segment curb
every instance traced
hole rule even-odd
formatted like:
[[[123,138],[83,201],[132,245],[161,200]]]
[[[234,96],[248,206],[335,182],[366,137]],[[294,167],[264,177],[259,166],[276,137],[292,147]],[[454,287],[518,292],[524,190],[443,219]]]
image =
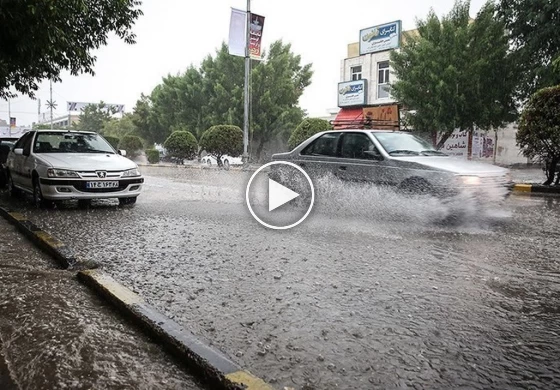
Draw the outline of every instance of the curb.
[[[121,310],[148,333],[161,342],[191,370],[195,369],[202,379],[212,385],[223,389],[272,390],[273,388],[261,379],[256,377],[233,362],[222,353],[204,344],[197,339],[195,335],[188,331],[172,320],[158,312],[138,295],[122,285],[101,270],[87,270],[78,272],[78,279],[104,297]]]
[[[38,227],[30,221],[23,215],[17,212],[12,211],[3,207],[0,207],[0,214],[8,221],[14,225],[37,246],[58,261],[59,264],[65,269],[73,269],[83,264],[64,243]]]
[[[524,184],[520,183],[514,185],[514,191],[520,193],[543,194],[551,194],[560,195],[560,186],[547,186],[531,184]]]

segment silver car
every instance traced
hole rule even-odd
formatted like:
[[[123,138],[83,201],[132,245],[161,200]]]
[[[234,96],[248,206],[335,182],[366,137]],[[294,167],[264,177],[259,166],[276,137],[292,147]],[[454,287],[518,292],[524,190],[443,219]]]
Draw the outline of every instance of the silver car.
[[[429,143],[410,133],[397,131],[379,130],[348,129],[322,132],[310,137],[289,153],[279,153],[272,156],[272,161],[289,161],[297,164],[307,171],[312,177],[320,175],[333,175],[343,180],[368,182],[386,186],[391,186],[408,193],[428,193],[444,197],[465,194],[484,200],[502,200],[510,194],[513,184],[508,169],[485,163],[465,160],[449,156],[437,150]],[[272,176],[280,177],[282,168],[271,172]]]
[[[35,204],[40,207],[53,205],[55,201],[77,199],[82,204],[88,204],[92,199],[107,198],[118,198],[121,205],[133,204],[140,194],[144,180],[138,169],[137,164],[123,156],[124,151],[117,151],[102,137],[96,133],[61,130],[39,130],[28,132],[19,139],[9,153],[6,165],[7,171],[8,188],[11,195],[16,196],[22,191],[32,194]]]

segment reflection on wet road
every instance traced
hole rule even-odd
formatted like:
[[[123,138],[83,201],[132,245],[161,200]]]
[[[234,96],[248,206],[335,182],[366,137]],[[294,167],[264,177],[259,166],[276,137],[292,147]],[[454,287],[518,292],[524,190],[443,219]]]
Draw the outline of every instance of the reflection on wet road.
[[[312,388],[475,388],[560,388],[560,277],[560,202],[553,198],[510,197],[503,209],[467,212],[461,225],[448,226],[437,223],[449,210],[434,199],[406,199],[387,190],[353,187],[324,183],[311,217],[291,231],[269,231],[253,220],[242,201],[249,173],[175,169],[145,168],[147,185],[135,208],[120,209],[111,202],[98,202],[89,210],[79,210],[73,205],[47,211],[32,210],[25,202],[9,201],[42,227],[59,237],[84,257],[99,261],[113,276],[142,295],[163,312],[229,354],[234,360],[279,387]]]

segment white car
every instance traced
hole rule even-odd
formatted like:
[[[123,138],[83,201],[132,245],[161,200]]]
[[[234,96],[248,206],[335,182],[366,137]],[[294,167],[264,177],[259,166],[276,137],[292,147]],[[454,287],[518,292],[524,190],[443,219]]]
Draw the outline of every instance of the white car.
[[[77,199],[81,204],[88,204],[92,199],[109,198],[118,198],[121,205],[134,204],[141,191],[144,180],[139,171],[137,164],[125,157],[126,151],[116,151],[101,135],[91,132],[60,130],[38,130],[28,132],[19,139],[10,152],[6,163],[8,188],[11,195],[16,196],[22,191],[31,193],[35,204],[39,207],[51,206],[57,201]]]
[[[231,165],[241,165],[243,164],[242,159],[241,157],[233,157],[226,155],[225,155],[221,157],[221,160],[225,169],[227,170],[229,169]],[[201,158],[201,163],[206,165],[209,166],[213,166],[211,165],[217,166],[217,161],[215,157],[211,155],[207,155]]]

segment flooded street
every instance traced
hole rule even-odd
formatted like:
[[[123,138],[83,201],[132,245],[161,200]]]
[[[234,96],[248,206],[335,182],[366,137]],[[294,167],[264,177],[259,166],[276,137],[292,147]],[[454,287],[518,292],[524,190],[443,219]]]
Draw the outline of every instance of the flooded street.
[[[560,387],[560,199],[511,196],[503,207],[483,211],[468,209],[458,225],[441,224],[450,207],[430,198],[406,198],[387,190],[321,182],[313,212],[304,223],[286,231],[268,230],[253,219],[244,204],[245,186],[251,173],[179,168],[143,168],[146,184],[135,208],[118,208],[115,202],[97,202],[87,211],[71,203],[55,210],[33,210],[29,202],[8,200],[4,193],[1,200],[28,216],[30,220],[61,239],[78,254],[101,263],[101,267],[167,315],[229,355],[233,360],[279,388],[318,389],[472,388],[551,389]]]
[[[12,226],[0,219],[0,390],[28,389],[39,390],[64,389],[197,389],[202,388],[169,357],[161,347],[152,342],[107,303],[77,281],[74,273],[58,269],[52,260],[37,249]]]

